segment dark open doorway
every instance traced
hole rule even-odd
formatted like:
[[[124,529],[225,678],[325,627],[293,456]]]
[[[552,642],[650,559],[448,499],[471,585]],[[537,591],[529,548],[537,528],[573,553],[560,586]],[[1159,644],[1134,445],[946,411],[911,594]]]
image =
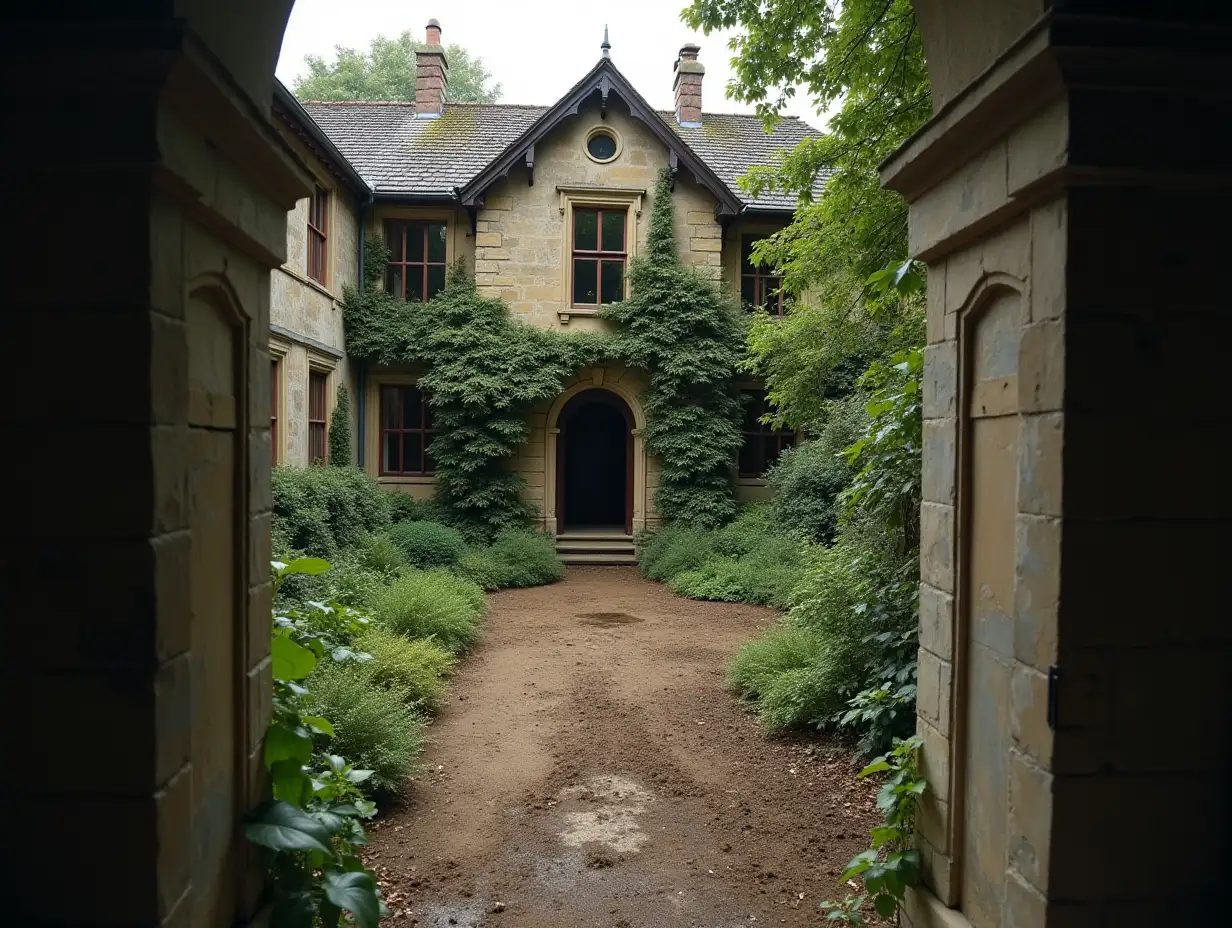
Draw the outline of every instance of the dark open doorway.
[[[631,532],[632,510],[632,415],[626,403],[613,393],[600,389],[586,390],[572,398],[563,409],[559,418],[557,482],[557,504],[561,529],[618,529]]]

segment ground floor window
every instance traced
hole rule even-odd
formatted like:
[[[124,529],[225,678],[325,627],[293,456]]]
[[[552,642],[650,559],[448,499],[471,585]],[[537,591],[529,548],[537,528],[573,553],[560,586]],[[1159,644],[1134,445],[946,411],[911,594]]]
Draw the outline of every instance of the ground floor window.
[[[279,382],[280,364],[278,360],[272,360],[270,371],[271,395],[271,431],[272,465],[277,466],[279,455],[278,424]]]
[[[738,471],[740,478],[761,478],[767,469],[777,461],[783,450],[795,444],[796,436],[793,430],[773,427],[761,421],[762,416],[766,414],[769,408],[765,390],[747,389],[742,392],[746,395],[743,424],[743,440],[739,454]]]
[[[327,411],[327,392],[328,374],[321,372],[311,371],[309,375],[309,406],[308,417],[309,461],[312,465],[324,463],[326,457]]]
[[[434,474],[436,469],[428,447],[438,431],[433,425],[430,408],[422,392],[416,386],[396,385],[385,385],[380,388],[380,475],[385,476],[425,476]]]

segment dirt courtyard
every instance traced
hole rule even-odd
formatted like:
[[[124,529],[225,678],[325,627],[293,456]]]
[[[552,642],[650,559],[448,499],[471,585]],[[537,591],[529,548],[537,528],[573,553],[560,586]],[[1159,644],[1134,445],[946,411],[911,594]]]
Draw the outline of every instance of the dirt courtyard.
[[[636,569],[571,567],[561,584],[494,594],[484,642],[461,667],[445,709],[432,727],[426,767],[403,801],[370,827],[369,865],[377,871],[394,925],[547,928],[732,928],[736,926],[821,924],[817,903],[841,894],[834,882],[848,859],[868,846],[868,829],[878,821],[872,784],[857,781],[848,750],[816,744],[768,740],[723,686],[728,656],[774,617],[765,608],[688,601],[641,577]]]

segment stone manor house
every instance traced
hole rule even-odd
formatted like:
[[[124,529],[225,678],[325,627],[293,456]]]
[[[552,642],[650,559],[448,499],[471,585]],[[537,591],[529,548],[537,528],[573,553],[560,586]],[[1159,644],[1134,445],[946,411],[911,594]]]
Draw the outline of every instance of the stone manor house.
[[[605,35],[599,62],[551,106],[461,103],[449,100],[447,59],[435,19],[427,27],[428,47],[418,53],[415,102],[299,102],[280,83],[275,89],[274,121],[316,175],[315,192],[288,217],[288,262],[273,275],[270,331],[274,461],[305,466],[325,458],[327,426],[339,384],[347,384],[352,400],[355,463],[385,485],[420,498],[431,495],[436,480],[429,448],[434,432],[430,409],[416,385],[416,370],[366,366],[346,356],[340,298],[359,279],[364,236],[382,235],[392,254],[383,285],[408,300],[428,300],[444,286],[447,265],[462,256],[473,266],[481,292],[504,299],[525,324],[572,331],[601,329],[600,307],[628,295],[627,264],[645,244],[655,177],[665,167],[673,173],[677,237],[682,257],[737,293],[744,304],[782,313],[781,281],[748,260],[754,242],[790,222],[795,200],[775,193],[751,197],[738,188],[737,177],[817,131],[795,118],[783,119],[769,135],[758,117],[705,112],[702,95],[704,71],[695,44],[682,47],[673,68],[674,112],[657,112],[615,67]],[[631,534],[653,523],[658,464],[643,448],[642,375],[617,365],[583,370],[552,403],[534,413],[531,436],[517,463],[547,530],[591,535],[590,554],[611,550]],[[765,492],[763,473],[795,436],[760,424],[765,396],[749,383],[744,443],[735,466],[740,497],[751,500]]]

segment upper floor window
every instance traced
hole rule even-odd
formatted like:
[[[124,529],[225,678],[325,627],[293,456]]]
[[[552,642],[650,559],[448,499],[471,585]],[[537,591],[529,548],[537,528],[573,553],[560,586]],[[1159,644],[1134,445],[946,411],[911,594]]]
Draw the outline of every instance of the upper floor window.
[[[392,256],[386,270],[385,288],[388,292],[407,301],[426,302],[444,289],[446,274],[446,226],[445,222],[392,220],[385,223],[385,239]]]
[[[329,191],[319,185],[315,185],[311,199],[309,203],[307,273],[309,277],[323,284],[326,282],[326,267]]]
[[[761,478],[769,466],[774,464],[785,449],[794,445],[796,438],[795,433],[789,429],[774,428],[761,421],[769,408],[765,390],[744,390],[747,400],[744,405],[743,440],[739,454],[738,467],[739,476],[747,478]]]
[[[754,265],[751,259],[753,248],[763,237],[746,236],[742,238],[741,257],[741,298],[743,303],[749,306],[764,309],[774,315],[784,315],[784,296],[782,290],[782,276],[771,273],[766,267]]]
[[[380,475],[430,475],[436,472],[428,447],[438,431],[433,424],[430,408],[422,392],[416,386],[384,385],[380,388]]]
[[[310,370],[309,377],[308,439],[309,451],[309,463],[314,464],[324,463],[326,458],[327,412],[327,394],[328,374]]]
[[[624,278],[627,259],[626,238],[627,209],[587,208],[575,207],[573,212],[572,287],[572,303],[576,306],[596,306],[621,301],[624,297]]]

